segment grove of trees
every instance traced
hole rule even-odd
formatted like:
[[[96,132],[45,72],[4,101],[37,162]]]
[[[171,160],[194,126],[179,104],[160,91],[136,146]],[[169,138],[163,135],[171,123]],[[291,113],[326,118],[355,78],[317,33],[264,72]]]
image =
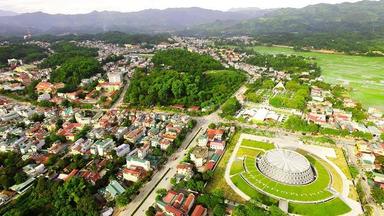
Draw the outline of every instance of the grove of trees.
[[[79,177],[72,177],[70,180],[63,183],[59,181],[53,181],[40,176],[36,181],[32,189],[18,198],[6,212],[0,212],[1,213],[6,216],[17,215],[21,216],[38,215],[77,215],[81,216],[85,215],[94,216],[99,215],[99,206],[96,202],[96,199],[92,194],[94,187]]]
[[[205,71],[221,69],[222,67],[219,62],[208,56],[190,52],[184,50],[176,49],[174,50],[160,51],[152,58],[155,65],[155,69],[148,73],[141,70],[136,71],[131,81],[130,86],[125,96],[125,101],[135,106],[169,105],[176,104],[182,104],[188,106],[195,105],[203,107],[212,106],[217,106],[225,101],[241,84],[245,79],[245,75],[240,72],[232,70],[218,71]]]
[[[18,59],[22,59],[25,63],[29,63],[33,61],[40,60],[46,57],[47,57],[47,55],[46,50],[35,45],[17,44],[12,44],[10,45],[4,46],[0,46],[0,68],[7,66],[7,60],[13,58]]]

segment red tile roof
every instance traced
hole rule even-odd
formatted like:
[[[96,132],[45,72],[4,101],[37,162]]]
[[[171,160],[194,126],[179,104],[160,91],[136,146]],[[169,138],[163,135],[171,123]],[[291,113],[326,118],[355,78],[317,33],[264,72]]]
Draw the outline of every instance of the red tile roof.
[[[192,194],[189,194],[187,198],[182,207],[182,210],[186,213],[188,213],[190,209],[194,203],[195,202],[195,198],[194,194],[190,193]]]
[[[167,195],[163,198],[163,201],[168,204],[169,204],[173,201],[174,197],[178,194],[174,191],[168,191]]]
[[[204,212],[206,212],[206,208],[205,208],[201,205],[197,205],[191,215],[192,216],[200,216],[205,215]]]
[[[183,193],[179,193],[175,200],[173,205],[175,208],[179,208],[184,199],[184,195]]]
[[[166,205],[165,208],[165,210],[169,213],[174,216],[182,216],[184,215],[182,211],[178,209],[177,209],[174,207],[170,205]]]
[[[207,131],[208,139],[211,139],[209,140],[213,139],[216,135],[220,135],[224,134],[224,130],[218,129],[208,129]]]

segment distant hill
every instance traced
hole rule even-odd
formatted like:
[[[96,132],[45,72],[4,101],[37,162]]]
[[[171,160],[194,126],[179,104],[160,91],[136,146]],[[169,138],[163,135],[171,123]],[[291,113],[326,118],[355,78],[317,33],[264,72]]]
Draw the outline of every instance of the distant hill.
[[[18,13],[10,11],[2,10],[0,10],[0,17],[5,16],[13,16],[18,15]]]
[[[132,12],[126,13],[105,11],[101,12],[94,12],[86,14],[70,15],[57,14],[53,15],[40,12],[22,14],[15,16],[0,17],[0,35],[7,35],[22,34],[29,30],[34,34],[44,34],[48,33],[52,34],[73,33],[95,33],[109,31],[116,31],[142,33],[148,33],[169,32],[187,29],[193,26],[219,21],[236,21],[245,20],[261,16],[265,14],[262,10],[244,13],[245,12],[227,12],[197,8],[170,8],[172,9],[158,10],[151,9],[137,12]]]
[[[330,4],[317,4],[298,9],[288,8],[274,10],[264,16],[251,19],[235,23],[221,21],[215,22],[216,26],[208,25],[204,25],[194,28],[192,31],[203,33],[215,33],[250,34],[273,33],[302,33],[325,32],[332,32],[336,31],[341,32],[379,32],[383,31],[384,21],[384,0],[378,1],[372,1],[366,0],[354,3]]]

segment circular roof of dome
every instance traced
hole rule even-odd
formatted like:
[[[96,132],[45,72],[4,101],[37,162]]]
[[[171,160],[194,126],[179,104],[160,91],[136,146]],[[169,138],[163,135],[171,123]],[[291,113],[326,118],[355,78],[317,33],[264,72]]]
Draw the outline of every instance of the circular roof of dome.
[[[285,149],[274,149],[276,150],[271,150],[266,152],[264,156],[271,166],[276,168],[282,170],[287,173],[298,173],[303,172],[309,169],[310,168],[310,164],[307,158],[306,158],[302,155],[294,151]]]

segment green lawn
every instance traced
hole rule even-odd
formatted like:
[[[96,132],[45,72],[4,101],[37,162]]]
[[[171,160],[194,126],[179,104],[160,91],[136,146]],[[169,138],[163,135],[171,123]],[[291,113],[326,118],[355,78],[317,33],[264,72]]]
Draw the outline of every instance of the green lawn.
[[[251,157],[255,157],[261,153],[261,150],[252,149],[240,147],[236,155],[237,158],[244,157],[244,156]]]
[[[255,50],[261,53],[278,54],[278,53],[287,54],[294,54],[309,57],[314,57],[316,61],[322,69],[322,73],[326,81],[332,83],[337,83],[345,85],[347,87],[352,87],[353,91],[351,91],[351,97],[362,103],[364,106],[372,106],[384,110],[384,57],[373,57],[355,56],[339,54],[329,54],[314,52],[297,52],[290,48],[276,47],[256,46]]]
[[[241,160],[237,160],[233,161],[233,162],[230,169],[230,175],[238,174],[239,173],[243,171],[244,170],[243,165],[243,161]]]
[[[318,176],[315,181],[307,185],[302,185],[298,186],[294,185],[288,185],[277,182],[270,179],[265,176],[259,171],[255,165],[255,158],[251,158],[247,157],[245,160],[245,165],[248,172],[240,174],[249,182],[256,187],[268,193],[282,198],[299,201],[313,201],[322,200],[331,197],[332,195],[327,189],[327,188],[331,181],[330,177],[325,167],[318,161],[312,157],[307,155],[307,157],[310,162],[315,168],[317,172]]]
[[[335,215],[341,215],[347,213],[351,210],[350,207],[345,204],[341,199],[337,198],[336,198],[324,203],[312,204],[306,204],[290,203],[289,206],[289,212],[292,213],[296,214],[314,216]]]
[[[231,137],[230,141],[226,147],[225,153],[217,166],[212,178],[205,189],[205,192],[211,193],[217,190],[220,190],[224,192],[224,196],[228,199],[236,202],[243,203],[244,201],[226,182],[224,176],[225,171],[227,163],[233,151],[235,146],[239,139],[241,133],[242,132],[238,131]]]
[[[255,148],[261,149],[266,150],[264,151],[270,150],[275,148],[274,144],[270,143],[263,142],[252,140],[244,139],[242,143],[241,142],[241,146],[243,146]]]
[[[248,184],[245,181],[241,176],[242,175],[238,174],[233,176],[232,175],[231,179],[233,183],[237,187],[252,199],[262,202],[265,204],[277,203],[277,200],[275,200],[259,192],[253,188]]]

